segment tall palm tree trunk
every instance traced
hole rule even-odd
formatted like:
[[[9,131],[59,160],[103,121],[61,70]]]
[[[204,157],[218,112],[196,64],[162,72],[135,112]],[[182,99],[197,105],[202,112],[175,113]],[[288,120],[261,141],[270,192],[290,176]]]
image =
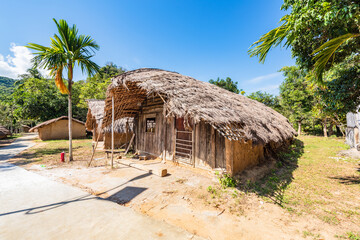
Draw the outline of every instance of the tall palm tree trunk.
[[[71,68],[69,63],[69,72],[68,89],[69,93],[68,96],[68,117],[69,135],[69,162],[73,160],[72,143],[72,74],[72,66]]]

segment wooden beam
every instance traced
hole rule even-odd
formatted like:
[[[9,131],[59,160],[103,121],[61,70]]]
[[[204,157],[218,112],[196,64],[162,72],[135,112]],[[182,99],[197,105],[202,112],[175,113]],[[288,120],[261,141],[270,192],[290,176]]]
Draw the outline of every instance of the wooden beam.
[[[98,135],[97,140],[95,146],[93,150],[92,156],[88,164],[88,168],[89,167],[94,157],[98,143],[101,133],[99,134]]]
[[[135,137],[135,132],[132,136],[128,146],[124,154],[125,156],[129,150],[130,147]]]
[[[215,134],[215,130],[210,124],[211,129],[210,144],[211,148],[211,152],[210,159],[211,163],[210,164],[213,169],[216,167],[216,143]]]
[[[230,176],[233,176],[233,142],[230,140],[226,138],[225,139],[225,152],[226,166],[226,170]]]
[[[111,143],[112,147],[111,160],[111,168],[113,168],[113,164],[114,150],[114,121],[115,117],[114,104],[114,96],[112,96],[112,125],[111,132],[112,136]]]

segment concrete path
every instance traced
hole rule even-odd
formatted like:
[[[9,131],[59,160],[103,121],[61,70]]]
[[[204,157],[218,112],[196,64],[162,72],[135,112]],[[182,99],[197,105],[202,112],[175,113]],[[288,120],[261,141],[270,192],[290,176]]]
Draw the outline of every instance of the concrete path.
[[[13,165],[5,161],[34,144],[31,141],[32,136],[28,135],[19,139],[9,146],[0,148],[0,239],[124,239],[201,239],[180,228],[150,218],[137,213],[131,209],[96,197],[76,188],[52,181],[46,178]]]

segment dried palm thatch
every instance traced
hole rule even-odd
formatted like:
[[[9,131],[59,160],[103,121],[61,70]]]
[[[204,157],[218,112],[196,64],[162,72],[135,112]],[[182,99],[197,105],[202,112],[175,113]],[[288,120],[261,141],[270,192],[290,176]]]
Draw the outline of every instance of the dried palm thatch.
[[[10,131],[4,127],[2,126],[0,126],[0,138],[4,138],[8,136],[12,135]]]
[[[95,126],[101,126],[101,123],[103,119],[104,114],[105,100],[89,99],[87,100],[88,106],[87,118],[86,121],[85,126],[88,131],[94,130]]]
[[[87,130],[93,130],[95,126],[99,127],[101,130],[102,126],[102,122],[104,115],[105,100],[90,99],[88,101],[87,99],[88,107],[89,107],[87,115],[87,120],[85,125]],[[121,133],[132,132],[133,130],[133,118],[125,117],[126,118],[117,119],[114,123],[114,132],[117,133]],[[104,133],[110,133],[112,127],[110,122],[110,125],[102,129]]]
[[[33,132],[38,129],[48,125],[56,122],[62,120],[68,120],[68,116],[63,116],[58,118],[57,118],[46,121],[37,125],[29,130],[29,132]],[[85,123],[79,120],[72,118],[72,120],[81,124],[85,124]]]
[[[114,121],[114,132],[119,133],[126,133],[133,132],[134,122],[134,118],[130,117],[123,117],[125,118],[118,119]],[[112,126],[111,122],[108,126],[103,128],[103,131],[106,133],[111,133]]]
[[[105,115],[103,123],[105,128],[111,124],[112,112],[112,96],[114,96],[115,104],[115,119],[119,119],[125,117],[134,117],[139,112],[142,102],[149,96],[153,95],[160,96],[164,102],[164,113],[166,117],[174,116],[186,119],[192,119],[194,123],[203,121],[211,125],[221,134],[230,140],[251,140],[256,144],[280,143],[289,140],[296,134],[288,119],[279,113],[261,103],[241,95],[236,94],[209,83],[196,80],[196,79],[173,72],[157,69],[144,68],[123,73],[113,78],[112,82],[108,87],[105,105]]]

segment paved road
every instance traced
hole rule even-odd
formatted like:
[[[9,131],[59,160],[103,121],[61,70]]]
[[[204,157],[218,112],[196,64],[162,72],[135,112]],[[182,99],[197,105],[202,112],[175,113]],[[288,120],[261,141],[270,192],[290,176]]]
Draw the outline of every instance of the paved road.
[[[9,146],[0,148],[0,239],[107,239],[201,239],[184,230],[139,214],[130,209],[109,201],[98,198],[76,188],[52,181],[44,177],[5,162],[10,158],[34,144],[30,141],[33,136],[29,135],[19,139]]]

